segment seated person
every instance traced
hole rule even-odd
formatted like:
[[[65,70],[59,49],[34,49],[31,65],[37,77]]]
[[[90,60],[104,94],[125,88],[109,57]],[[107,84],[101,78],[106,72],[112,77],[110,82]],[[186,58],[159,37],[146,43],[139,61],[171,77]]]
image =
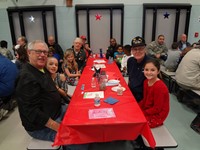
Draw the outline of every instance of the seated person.
[[[10,50],[7,49],[7,45],[8,45],[7,41],[3,40],[0,42],[0,53],[4,56],[11,60],[13,60],[13,56]]]
[[[114,53],[117,52],[117,45],[118,45],[115,38],[111,38],[110,41],[110,45],[107,50],[106,53],[106,59],[110,59],[108,58],[110,57],[114,58]]]
[[[78,71],[81,72],[82,72],[86,64],[86,60],[87,60],[85,51],[82,49],[82,45],[83,43],[81,38],[75,38],[74,42],[73,43],[73,47],[72,45],[73,49],[72,49],[73,51],[75,60],[78,65]]]
[[[15,56],[16,54],[16,50],[20,47],[24,47],[22,48],[27,49],[27,40],[25,36],[19,36],[17,40],[17,45],[14,46],[13,49]]]
[[[192,45],[193,48],[200,48],[200,41],[198,42],[194,42]]]
[[[76,61],[75,60],[73,49],[67,49],[65,52],[64,56],[63,71],[66,77],[66,80],[69,85],[76,86],[78,83],[79,78],[81,75],[80,71],[78,71],[78,65]]]
[[[67,105],[62,105],[60,95],[57,88],[45,66],[47,58],[48,52],[48,46],[44,41],[36,40],[28,44],[28,48],[27,52],[29,57],[29,63],[27,63],[21,71],[19,76],[17,80],[16,89],[16,97],[18,105],[19,112],[22,124],[29,135],[34,138],[41,140],[54,141],[57,132],[61,121],[66,111]],[[84,145],[67,145],[67,148],[75,148],[78,150],[82,150],[89,145],[86,144]]]
[[[178,66],[179,65],[184,56],[191,50],[194,48],[190,46],[188,47],[187,47],[183,50],[181,52],[180,58],[178,62]]]
[[[191,45],[188,41],[187,43],[187,35],[185,34],[181,34],[180,39],[180,41],[178,41],[179,49],[179,50],[183,51],[186,47],[191,47]]]
[[[160,62],[162,65],[167,58],[167,54],[168,50],[166,45],[164,41],[165,39],[164,35],[159,35],[156,41],[152,41],[151,43],[147,45],[147,48],[146,46],[148,56],[155,58],[157,58]]]
[[[144,74],[147,79],[144,82],[144,94],[143,99],[139,102],[139,106],[140,106],[147,120],[150,127],[151,128],[157,127],[163,124],[163,123],[167,117],[169,112],[169,94],[168,89],[163,81],[158,78],[158,76],[160,72],[160,64],[158,60],[154,59],[151,59],[147,61],[144,66]]]
[[[182,59],[176,71],[176,75],[175,76],[176,80],[179,85],[180,86],[185,89],[193,89],[200,90],[200,65],[199,61],[200,55],[200,49],[191,49]]]
[[[143,97],[143,83],[145,79],[145,77],[143,71],[144,67],[143,69],[144,64],[149,58],[146,54],[146,50],[145,48],[146,44],[144,39],[142,37],[136,36],[138,37],[133,38],[131,44],[132,42],[132,46],[131,51],[134,56],[129,58],[127,64],[127,70],[129,77],[128,81],[128,85],[132,93],[137,101],[138,103]]]
[[[69,104],[71,97],[72,96],[68,94],[68,87],[65,76],[63,75],[65,74],[56,73],[58,69],[58,60],[54,57],[48,57],[46,65],[46,67],[50,74],[58,90],[58,91],[60,94],[64,102],[65,103]]]
[[[4,56],[3,57],[0,53],[0,99],[11,95],[13,94],[15,86],[15,81],[18,75],[18,71],[19,72],[15,64],[9,60],[9,59]]]
[[[82,35],[80,37],[82,40],[83,44],[82,45],[82,50],[83,48],[86,54],[86,58],[88,58],[90,56],[91,52],[92,52],[90,46],[89,48],[89,43],[87,43],[87,39],[86,36]]]
[[[178,48],[178,43],[176,42],[174,42],[171,47],[171,48],[173,48],[168,51],[168,55],[167,59],[164,63],[165,68],[166,66],[166,71],[168,71],[172,72],[176,71],[177,67],[178,67],[178,63],[181,55],[181,52]]]
[[[123,76],[127,76],[127,62],[130,57],[132,57],[131,52],[131,46],[129,45],[125,45],[123,48],[124,53],[121,64],[121,71],[123,75]]]
[[[123,50],[123,46],[122,45],[118,45],[117,48],[117,52],[114,53],[114,60],[116,63],[119,69],[121,68],[121,64],[122,58],[124,54]]]
[[[57,59],[58,61],[59,63],[60,61],[60,55],[56,53],[55,54],[55,49],[54,48],[50,46],[49,48],[48,57],[53,57]],[[62,72],[62,71],[61,70],[61,72]]]
[[[23,68],[24,64],[27,64],[25,63],[29,62],[29,57],[28,59],[27,51],[24,47],[20,46],[17,50],[16,48],[16,58],[15,63],[18,69],[21,70]]]
[[[49,37],[48,35],[48,43],[47,44],[50,49],[51,46],[54,50],[54,54],[56,57],[57,59],[58,57],[59,64],[58,68],[58,72],[62,72],[62,68],[60,67],[62,67],[63,59],[64,55],[63,50],[59,44],[57,43],[56,42],[54,36],[50,35]]]

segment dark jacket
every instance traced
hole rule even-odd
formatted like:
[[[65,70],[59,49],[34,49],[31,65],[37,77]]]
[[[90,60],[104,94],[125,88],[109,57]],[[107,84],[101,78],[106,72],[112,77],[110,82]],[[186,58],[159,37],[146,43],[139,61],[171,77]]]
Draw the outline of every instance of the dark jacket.
[[[78,66],[78,70],[82,72],[86,64],[86,60],[87,60],[85,51],[82,49],[77,53],[76,54],[75,50],[73,50],[76,62],[77,62]]]
[[[113,58],[114,58],[114,53],[118,51],[117,50],[118,45],[114,45],[116,46],[109,46],[106,52],[106,59],[109,59],[109,56]]]
[[[33,131],[43,129],[49,118],[51,118],[54,120],[59,116],[61,108],[61,98],[51,77],[49,73],[44,68],[44,73],[40,71],[28,63],[27,63],[22,69],[19,76],[17,80],[16,91],[16,97],[18,104],[19,111],[22,124],[27,131]]]
[[[64,55],[63,51],[60,45],[55,43],[54,45],[49,45],[48,43],[48,47],[53,47],[55,49],[55,53],[59,55],[60,59],[63,59]]]
[[[179,41],[178,43],[180,51],[181,50],[183,50],[183,45],[182,41]],[[192,45],[188,42],[186,42],[186,47],[188,47]]]
[[[135,98],[138,102],[143,98],[143,83],[146,78],[144,75],[143,70],[144,72],[144,66],[145,62],[149,59],[149,57],[145,55],[145,56],[141,63],[137,63],[137,61],[134,57],[130,57],[128,60],[127,65],[127,70],[129,77],[129,81],[128,85],[131,91]]]

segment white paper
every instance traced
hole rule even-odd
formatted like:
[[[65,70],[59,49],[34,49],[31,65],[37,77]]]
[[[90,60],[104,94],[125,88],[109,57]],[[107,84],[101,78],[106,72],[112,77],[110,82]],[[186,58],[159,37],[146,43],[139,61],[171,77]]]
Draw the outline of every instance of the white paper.
[[[100,98],[104,98],[104,91],[98,91],[94,92],[84,92],[83,99],[88,99],[95,98],[96,94],[99,94]]]
[[[106,63],[106,61],[101,59],[97,59],[92,62],[99,63]]]
[[[94,119],[109,118],[115,118],[116,117],[115,114],[113,110],[113,108],[101,108],[99,109],[91,109],[88,111],[89,119]]]
[[[97,68],[106,68],[105,64],[95,64],[94,67]]]

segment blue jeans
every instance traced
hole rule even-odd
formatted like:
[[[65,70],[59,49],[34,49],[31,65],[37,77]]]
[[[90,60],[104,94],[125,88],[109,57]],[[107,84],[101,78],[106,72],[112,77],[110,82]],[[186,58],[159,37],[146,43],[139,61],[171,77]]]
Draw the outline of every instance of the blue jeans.
[[[53,142],[55,138],[57,132],[49,128],[44,128],[44,129],[31,132],[29,131],[27,131],[30,136],[36,139],[48,141],[52,141]],[[67,145],[62,148],[65,150],[87,150],[88,148],[88,144],[81,144],[79,145]],[[60,115],[55,121],[60,123],[61,122],[63,118],[65,113],[68,106],[69,105],[62,105],[61,109],[61,113]]]

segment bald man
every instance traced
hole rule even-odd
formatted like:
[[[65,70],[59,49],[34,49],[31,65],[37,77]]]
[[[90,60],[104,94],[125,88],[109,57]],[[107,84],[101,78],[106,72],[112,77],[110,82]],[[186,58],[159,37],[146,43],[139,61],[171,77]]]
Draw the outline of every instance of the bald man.
[[[55,42],[55,40],[54,36],[50,35],[48,38],[48,44],[47,42],[48,47],[50,47],[54,48],[55,52],[55,55],[56,53],[58,57],[57,57],[59,64],[58,68],[58,72],[63,72],[61,67],[62,65],[64,54],[62,49],[60,45]]]
[[[192,45],[188,42],[187,41],[187,35],[185,34],[181,34],[180,39],[179,43],[178,41],[179,48],[182,52],[186,47],[190,47]]]

